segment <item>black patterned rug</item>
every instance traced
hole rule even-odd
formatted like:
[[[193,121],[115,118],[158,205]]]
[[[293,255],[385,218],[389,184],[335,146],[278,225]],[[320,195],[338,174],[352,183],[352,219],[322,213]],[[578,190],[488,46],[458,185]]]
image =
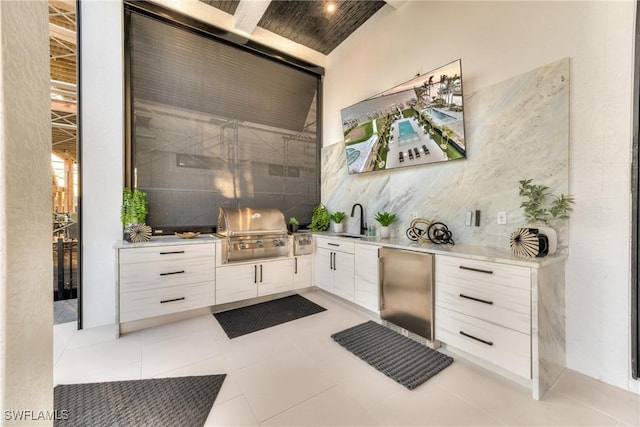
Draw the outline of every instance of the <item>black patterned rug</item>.
[[[411,390],[417,387],[441,371],[453,362],[453,358],[438,352],[392,330],[372,321],[368,321],[332,335],[332,339],[349,351],[395,381]]]
[[[58,385],[54,389],[55,426],[203,426],[209,414],[226,375],[214,375],[138,380],[80,384]]]
[[[297,294],[291,296],[214,314],[215,317],[229,338],[234,338],[294,320],[321,312],[327,310],[320,306]]]

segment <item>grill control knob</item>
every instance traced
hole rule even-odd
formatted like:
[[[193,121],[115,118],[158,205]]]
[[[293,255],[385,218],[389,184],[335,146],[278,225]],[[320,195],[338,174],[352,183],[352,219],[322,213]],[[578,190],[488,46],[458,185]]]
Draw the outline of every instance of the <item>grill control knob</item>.
[[[284,241],[281,239],[274,239],[273,242],[274,246],[279,247],[284,246]]]
[[[263,242],[262,240],[258,240],[256,243],[256,244],[258,248],[262,248],[263,246]]]
[[[245,249],[245,244],[244,242],[240,242],[238,245],[238,248],[241,249]]]

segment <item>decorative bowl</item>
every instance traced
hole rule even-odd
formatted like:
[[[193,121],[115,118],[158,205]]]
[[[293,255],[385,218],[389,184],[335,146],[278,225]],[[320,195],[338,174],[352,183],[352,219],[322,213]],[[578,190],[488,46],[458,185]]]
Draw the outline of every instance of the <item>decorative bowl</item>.
[[[200,232],[175,232],[175,235],[180,238],[187,239],[191,239],[199,236],[200,234]]]

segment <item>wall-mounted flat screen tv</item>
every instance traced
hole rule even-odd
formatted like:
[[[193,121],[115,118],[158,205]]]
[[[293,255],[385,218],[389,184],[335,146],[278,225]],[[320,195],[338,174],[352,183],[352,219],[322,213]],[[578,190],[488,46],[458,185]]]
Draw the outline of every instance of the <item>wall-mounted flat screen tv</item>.
[[[347,162],[350,174],[421,165],[466,158],[464,125],[463,90],[462,82],[461,59],[451,63],[423,74],[374,96],[341,110]]]

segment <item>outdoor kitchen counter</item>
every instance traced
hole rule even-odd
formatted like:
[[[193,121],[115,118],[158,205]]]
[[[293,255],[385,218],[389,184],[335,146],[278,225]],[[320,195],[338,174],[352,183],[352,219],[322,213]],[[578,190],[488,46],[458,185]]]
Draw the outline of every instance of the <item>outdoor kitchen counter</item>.
[[[170,245],[193,244],[208,244],[220,242],[219,238],[211,234],[201,234],[200,236],[193,238],[187,239],[174,236],[154,236],[148,242],[133,243],[122,240],[117,241],[114,245],[114,249],[121,249],[143,247],[148,247]]]
[[[434,254],[452,256],[476,260],[502,263],[512,265],[537,268],[557,263],[563,261],[567,258],[567,254],[563,253],[558,253],[539,258],[521,258],[513,256],[508,248],[503,249],[468,245],[459,245],[424,243],[414,242],[404,237],[381,238],[378,236],[373,237],[369,236],[357,238],[344,236],[339,233],[327,232],[312,233],[318,236],[322,236],[357,243],[368,244]]]

